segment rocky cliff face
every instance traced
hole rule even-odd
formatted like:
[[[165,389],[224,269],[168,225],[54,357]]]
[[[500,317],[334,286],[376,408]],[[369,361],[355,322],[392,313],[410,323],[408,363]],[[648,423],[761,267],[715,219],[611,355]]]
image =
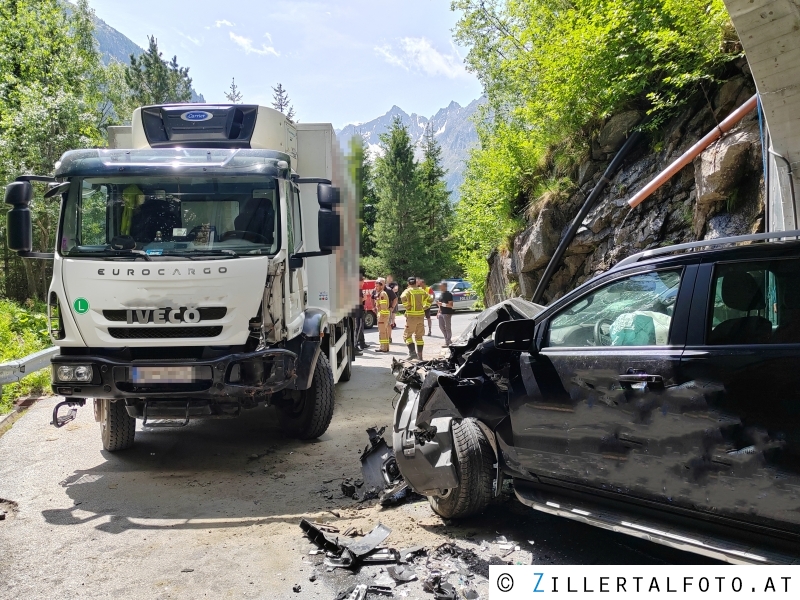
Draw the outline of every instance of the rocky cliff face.
[[[637,208],[631,210],[626,201],[755,92],[749,76],[738,76],[724,83],[711,98],[711,106],[706,100],[686,111],[635,149],[609,184],[593,210],[587,216],[545,292],[543,303],[548,303],[631,254],[650,248],[691,241],[762,231],[764,205],[762,152],[757,114],[754,110],[733,130],[717,141]],[[484,301],[489,305],[511,296],[530,298],[549,260],[571,220],[602,175],[610,159],[622,145],[628,133],[643,118],[639,112],[631,111],[610,117],[593,141],[590,158],[580,165],[575,175],[577,190],[567,198],[543,201],[526,229],[515,237],[512,248],[494,252],[489,258],[490,269]]]

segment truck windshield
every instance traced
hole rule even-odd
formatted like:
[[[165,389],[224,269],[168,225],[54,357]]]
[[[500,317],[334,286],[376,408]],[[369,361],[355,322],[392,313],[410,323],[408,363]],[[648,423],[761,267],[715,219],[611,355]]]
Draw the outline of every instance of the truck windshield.
[[[275,254],[279,248],[279,193],[276,179],[255,176],[207,178],[173,176],[129,177],[113,178],[77,178],[72,180],[65,208],[59,249],[64,256],[82,256],[117,255],[122,250],[143,252],[150,256],[191,255],[208,255]]]

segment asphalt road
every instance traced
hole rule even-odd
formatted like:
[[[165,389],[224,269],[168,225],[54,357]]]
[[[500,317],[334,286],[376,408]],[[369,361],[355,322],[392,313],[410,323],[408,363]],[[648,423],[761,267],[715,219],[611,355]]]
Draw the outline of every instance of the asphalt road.
[[[339,488],[342,477],[360,477],[359,454],[367,443],[366,427],[391,425],[394,381],[389,370],[391,358],[405,355],[396,330],[393,354],[383,355],[367,350],[354,365],[352,381],[337,386],[336,411],[330,428],[320,440],[304,443],[283,438],[272,409],[250,410],[237,419],[196,422],[183,429],[138,431],[134,449],[114,454],[104,452],[90,406],[82,408],[76,420],[58,431],[48,424],[55,397],[36,403],[0,440],[0,509],[8,512],[0,525],[0,598],[319,598],[328,600],[352,583],[382,576],[381,567],[371,566],[354,575],[344,571],[326,572],[321,555],[308,555],[313,546],[302,535],[297,523],[303,516],[344,529],[353,526],[366,533],[380,521],[393,530],[386,544],[398,548],[422,545],[432,548],[450,540],[487,560],[500,552],[493,542],[501,534],[521,547],[505,559],[516,563],[595,564],[647,564],[703,562],[694,556],[529,510],[512,499],[477,518],[457,525],[442,522],[423,499],[387,510],[345,498]],[[454,573],[449,580],[487,597],[487,581]],[[395,597],[430,598],[416,581],[395,589]],[[434,321],[434,336],[426,339],[426,357],[440,353],[442,340]],[[473,315],[459,313],[453,321],[456,336]],[[377,348],[377,328],[367,331],[367,339]]]

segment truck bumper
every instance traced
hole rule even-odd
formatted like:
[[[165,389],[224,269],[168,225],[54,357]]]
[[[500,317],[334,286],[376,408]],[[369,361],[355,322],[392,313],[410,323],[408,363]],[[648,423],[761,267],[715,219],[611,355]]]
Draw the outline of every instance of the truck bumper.
[[[209,360],[155,360],[119,361],[103,356],[68,356],[58,355],[52,358],[52,391],[66,397],[113,399],[158,399],[171,400],[183,398],[221,402],[235,402],[239,399],[256,399],[282,390],[295,382],[297,357],[294,352],[276,347],[255,352],[232,354]],[[92,380],[87,382],[60,382],[57,378],[58,368],[63,365],[74,366],[87,365],[92,367]]]

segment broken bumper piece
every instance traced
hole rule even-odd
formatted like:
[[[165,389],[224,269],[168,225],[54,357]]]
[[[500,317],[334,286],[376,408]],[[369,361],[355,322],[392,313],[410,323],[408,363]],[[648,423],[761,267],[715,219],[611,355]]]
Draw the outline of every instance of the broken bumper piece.
[[[435,417],[430,420],[425,429],[418,428],[417,423],[421,391],[407,384],[403,389],[395,413],[395,421],[393,433],[393,447],[397,465],[404,478],[414,491],[423,495],[439,495],[458,486],[459,482],[455,466],[452,459],[453,445],[451,428],[452,416]]]

